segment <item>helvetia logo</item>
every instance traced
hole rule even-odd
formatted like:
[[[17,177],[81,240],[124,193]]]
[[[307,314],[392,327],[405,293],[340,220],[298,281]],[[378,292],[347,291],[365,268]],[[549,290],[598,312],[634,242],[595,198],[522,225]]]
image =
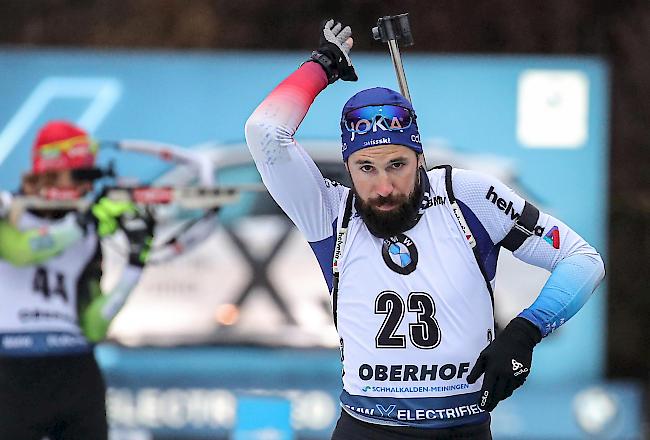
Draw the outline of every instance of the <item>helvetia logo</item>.
[[[485,198],[493,204],[507,216],[509,215],[511,219],[516,221],[520,218],[520,214],[514,210],[513,203],[512,201],[507,201],[503,198],[500,197],[498,193],[496,193],[494,186],[491,186],[486,194]]]
[[[507,201],[496,193],[494,186],[491,186],[487,192],[485,198],[493,204],[507,216],[509,216],[513,221],[518,221],[520,217],[520,213],[514,210],[513,201]],[[559,231],[556,225],[544,237],[545,227],[538,225],[536,225],[533,230],[535,236],[543,238],[556,249],[559,249],[560,243]]]
[[[553,246],[553,248],[558,249],[560,248],[560,237],[559,230],[557,226],[553,226],[551,230],[543,237],[546,242]]]

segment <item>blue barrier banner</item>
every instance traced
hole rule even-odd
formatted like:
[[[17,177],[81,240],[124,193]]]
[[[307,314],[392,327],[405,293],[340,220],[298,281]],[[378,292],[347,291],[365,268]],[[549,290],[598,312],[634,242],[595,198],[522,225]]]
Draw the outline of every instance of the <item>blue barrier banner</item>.
[[[246,423],[252,415],[253,399],[263,399],[258,414],[261,421],[267,404],[274,413],[291,414],[285,418],[278,418],[276,429],[287,431],[289,425],[296,438],[329,438],[339,414],[340,370],[338,351],[319,349],[281,349],[233,347],[209,347],[153,349],[149,348],[129,349],[103,344],[95,350],[108,384],[107,405],[111,427],[120,430],[147,430],[157,439],[166,437],[189,439],[226,438],[238,429],[241,422]]]

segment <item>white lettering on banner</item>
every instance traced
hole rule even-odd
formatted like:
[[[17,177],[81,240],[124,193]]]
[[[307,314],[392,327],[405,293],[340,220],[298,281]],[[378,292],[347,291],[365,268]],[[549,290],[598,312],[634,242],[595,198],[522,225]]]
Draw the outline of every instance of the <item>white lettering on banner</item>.
[[[62,334],[64,335],[48,335],[46,338],[46,342],[47,346],[52,347],[66,347],[78,345],[82,345],[86,344],[86,340],[82,336],[68,335]]]
[[[124,388],[109,388],[107,392],[107,411],[111,424],[127,427],[174,428],[190,427],[195,428],[215,428],[230,429],[234,424],[236,408],[236,398],[233,393],[225,390],[195,389],[180,389],[176,388],[168,389],[145,388],[135,391]]]
[[[338,405],[330,395],[322,391],[291,391],[285,394],[291,400],[292,414],[292,427],[295,429],[304,429],[319,430],[327,428],[333,423],[338,416]]]
[[[184,389],[172,388],[168,389],[146,388],[136,390],[110,387],[107,392],[107,410],[110,422],[113,426],[129,428],[162,428],[181,429],[185,428],[204,429],[229,429],[233,427],[236,417],[237,398],[233,392],[223,389]],[[294,429],[322,430],[329,427],[338,415],[338,406],[330,395],[322,391],[272,390],[249,390],[253,393],[288,398],[291,402],[291,422]]]
[[[28,336],[6,336],[2,338],[2,347],[7,349],[26,348],[33,346],[33,339]]]

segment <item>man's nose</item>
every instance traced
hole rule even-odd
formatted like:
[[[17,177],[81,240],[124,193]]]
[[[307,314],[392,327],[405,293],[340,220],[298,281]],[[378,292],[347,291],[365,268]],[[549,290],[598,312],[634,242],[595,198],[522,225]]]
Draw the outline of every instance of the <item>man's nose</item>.
[[[385,197],[389,196],[394,191],[394,186],[390,179],[385,175],[380,175],[376,184],[375,189],[376,194],[380,196]]]

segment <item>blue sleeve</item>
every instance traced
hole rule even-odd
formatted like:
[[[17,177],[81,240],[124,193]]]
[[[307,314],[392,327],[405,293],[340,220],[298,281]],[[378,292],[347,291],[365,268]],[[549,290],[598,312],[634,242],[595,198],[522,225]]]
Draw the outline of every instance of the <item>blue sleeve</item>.
[[[602,259],[597,255],[576,254],[565,258],[558,263],[534,303],[518,315],[535,324],[541,330],[543,338],[560,326],[578,312],[604,277],[604,267]]]

